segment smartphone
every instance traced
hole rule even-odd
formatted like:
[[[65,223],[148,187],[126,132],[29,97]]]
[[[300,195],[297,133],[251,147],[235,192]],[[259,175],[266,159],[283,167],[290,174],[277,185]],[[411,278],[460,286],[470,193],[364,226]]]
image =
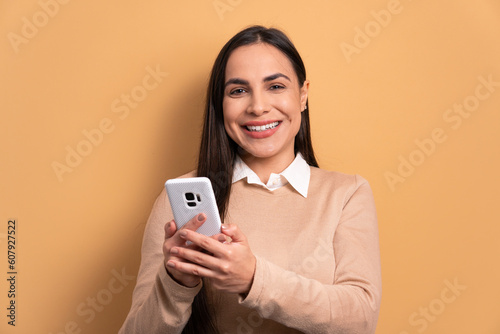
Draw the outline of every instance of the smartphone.
[[[212,186],[210,180],[206,177],[193,177],[191,178],[185,178],[171,179],[166,181],[165,185],[169,200],[177,227],[179,229],[200,213],[204,213],[207,218],[204,224],[196,232],[209,236],[220,233],[221,231],[221,222]]]

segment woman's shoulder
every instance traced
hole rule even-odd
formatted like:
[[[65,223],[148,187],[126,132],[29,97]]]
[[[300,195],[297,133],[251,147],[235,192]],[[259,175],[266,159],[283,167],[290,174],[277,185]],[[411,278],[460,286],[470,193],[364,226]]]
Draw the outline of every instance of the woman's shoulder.
[[[184,174],[177,177],[176,177],[177,179],[182,178],[188,178],[195,177],[197,176],[197,172],[196,170],[192,170]]]
[[[352,194],[354,192],[361,187],[369,187],[368,181],[360,175],[356,174],[349,174],[341,172],[327,170],[315,167],[311,167],[311,175],[310,184],[311,188],[318,189],[329,189],[339,191],[344,191]]]

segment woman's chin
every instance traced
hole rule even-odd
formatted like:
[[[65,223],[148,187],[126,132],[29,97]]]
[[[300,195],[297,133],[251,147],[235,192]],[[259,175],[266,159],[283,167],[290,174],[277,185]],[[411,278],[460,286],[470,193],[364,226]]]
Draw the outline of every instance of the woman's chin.
[[[266,160],[273,161],[274,164],[278,160],[282,159],[289,163],[290,157],[294,157],[293,147],[288,154],[285,152],[280,151],[274,148],[269,149],[240,149],[239,154],[246,163],[253,161],[258,160],[262,162]]]

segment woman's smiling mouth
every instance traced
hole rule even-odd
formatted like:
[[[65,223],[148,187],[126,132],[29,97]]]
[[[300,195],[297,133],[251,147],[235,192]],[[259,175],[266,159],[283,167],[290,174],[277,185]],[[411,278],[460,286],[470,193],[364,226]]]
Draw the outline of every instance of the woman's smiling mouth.
[[[280,127],[283,121],[272,121],[270,122],[248,122],[242,126],[243,131],[250,137],[256,139],[260,139],[269,137],[273,135]]]
[[[281,122],[276,121],[276,122],[269,123],[264,125],[257,126],[249,125],[245,126],[248,131],[255,132],[261,132],[267,130],[276,128],[279,124]]]

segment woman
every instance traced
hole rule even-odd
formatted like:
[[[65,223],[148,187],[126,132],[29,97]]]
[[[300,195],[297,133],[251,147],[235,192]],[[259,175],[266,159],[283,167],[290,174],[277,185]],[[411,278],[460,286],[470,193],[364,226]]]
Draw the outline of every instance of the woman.
[[[195,232],[205,219],[202,213],[181,229],[176,228],[165,191],[157,199],[145,230],[141,265],[130,311],[120,333],[375,333],[381,295],[381,282],[377,222],[373,198],[369,185],[363,178],[319,169],[312,148],[309,128],[308,87],[304,65],[294,46],[280,30],[254,26],[239,32],[223,47],[215,62],[209,83],[203,133],[197,170],[183,177],[206,176],[211,179],[224,225],[221,234],[209,238]]]

